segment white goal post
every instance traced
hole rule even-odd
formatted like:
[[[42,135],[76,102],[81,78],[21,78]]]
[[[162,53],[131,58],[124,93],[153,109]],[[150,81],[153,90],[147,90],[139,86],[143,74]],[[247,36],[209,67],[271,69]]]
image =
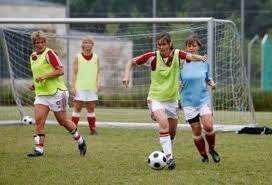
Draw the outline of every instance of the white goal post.
[[[145,66],[139,67],[131,74],[135,77],[130,89],[127,90],[122,87],[121,81],[125,64],[130,59],[140,54],[152,49],[152,39],[156,34],[151,26],[155,23],[157,32],[164,31],[169,32],[173,40],[174,46],[181,49],[184,48],[184,39],[191,34],[198,34],[204,45],[202,52],[208,55],[208,61],[212,69],[212,75],[217,84],[217,89],[212,92],[215,123],[221,125],[256,125],[253,103],[251,97],[247,78],[245,72],[245,67],[241,60],[241,46],[239,34],[235,25],[232,21],[211,18],[207,18],[0,18],[0,30],[1,38],[0,47],[1,63],[0,68],[1,72],[0,79],[0,122],[6,123],[10,122],[15,123],[22,119],[26,115],[33,115],[33,101],[34,95],[26,89],[25,85],[31,81],[31,72],[29,68],[28,59],[31,49],[30,35],[32,31],[40,29],[45,31],[49,40],[49,45],[60,53],[61,58],[65,68],[65,76],[68,87],[70,78],[72,60],[76,53],[80,51],[80,43],[83,36],[88,34],[94,37],[95,43],[95,50],[98,54],[102,63],[101,71],[102,75],[103,88],[99,95],[98,107],[121,109],[132,112],[134,108],[146,108],[146,95],[149,87],[150,79],[149,69]],[[13,113],[17,109],[19,113]],[[126,121],[130,122],[129,117]]]

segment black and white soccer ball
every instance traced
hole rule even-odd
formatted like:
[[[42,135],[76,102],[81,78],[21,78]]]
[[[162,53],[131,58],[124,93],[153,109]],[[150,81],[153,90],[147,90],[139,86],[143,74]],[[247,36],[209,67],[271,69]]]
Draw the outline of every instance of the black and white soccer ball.
[[[34,124],[34,121],[32,117],[28,116],[24,116],[22,120],[22,123],[25,124],[30,124],[28,125]]]
[[[164,153],[160,151],[155,151],[151,153],[148,158],[148,165],[153,169],[158,170],[163,169],[166,165],[166,157]]]

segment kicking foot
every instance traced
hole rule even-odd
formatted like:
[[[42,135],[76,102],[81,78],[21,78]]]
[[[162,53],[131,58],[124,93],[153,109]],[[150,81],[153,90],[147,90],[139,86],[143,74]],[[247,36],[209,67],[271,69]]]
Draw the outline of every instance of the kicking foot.
[[[169,160],[165,163],[167,163],[167,167],[170,171],[171,170],[175,169],[176,164],[175,163],[175,159],[173,158],[169,158],[171,159],[167,159]]]
[[[85,155],[87,150],[87,146],[85,140],[83,140],[83,143],[78,145],[78,148],[80,152],[80,155],[84,156]]]
[[[38,157],[43,156],[43,153],[36,150],[35,150],[31,153],[27,154],[28,157]]]

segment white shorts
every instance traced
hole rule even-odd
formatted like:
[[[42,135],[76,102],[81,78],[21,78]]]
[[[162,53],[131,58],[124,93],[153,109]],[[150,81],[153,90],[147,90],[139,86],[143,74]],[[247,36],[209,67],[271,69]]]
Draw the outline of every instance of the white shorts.
[[[204,104],[198,107],[192,107],[188,106],[183,107],[183,111],[184,111],[185,118],[187,121],[194,118],[199,114],[201,116],[205,115],[212,114],[212,112],[210,104],[206,103],[207,104]]]
[[[97,101],[98,99],[97,93],[95,91],[85,90],[78,90],[77,89],[76,94],[74,98],[74,100],[81,101]]]
[[[49,107],[49,109],[53,111],[53,112],[66,111],[66,110],[68,106],[68,99],[69,95],[68,91],[66,91],[58,90],[56,94],[51,96],[36,96],[35,98],[34,105],[39,104],[45,105]]]
[[[177,112],[178,106],[178,102],[176,101],[171,101],[161,102],[154,100],[148,100],[148,103],[149,111],[152,113],[157,110],[161,109],[164,110],[168,117],[169,118],[171,118],[178,119],[178,110]]]

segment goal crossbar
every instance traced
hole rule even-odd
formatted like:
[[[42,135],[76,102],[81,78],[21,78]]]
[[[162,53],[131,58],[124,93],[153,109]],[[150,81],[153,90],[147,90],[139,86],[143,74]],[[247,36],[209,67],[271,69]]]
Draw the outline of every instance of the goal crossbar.
[[[191,23],[215,21],[226,22],[233,24],[233,22],[229,20],[215,19],[211,17],[195,18],[163,18],[157,17],[155,18],[0,18],[0,24],[28,24],[32,23],[43,24],[47,24],[51,23],[58,24],[79,23],[94,23],[98,24],[111,23],[177,23],[182,22],[187,23],[191,22]]]
[[[81,34],[89,33],[95,35],[99,43],[105,43],[108,41],[115,41],[116,46],[114,50],[123,53],[119,46],[124,46],[124,43],[130,44],[126,51],[130,50],[129,52],[132,57],[150,48],[144,46],[151,46],[150,41],[156,35],[157,31],[146,26],[147,24],[152,25],[157,25],[160,31],[162,30],[169,31],[177,43],[182,43],[186,35],[195,32],[200,35],[202,40],[205,45],[205,51],[208,55],[208,62],[215,73],[216,80],[220,86],[215,97],[217,104],[220,103],[215,110],[228,112],[238,118],[238,122],[240,116],[234,112],[239,111],[245,119],[247,124],[256,124],[256,120],[254,114],[254,109],[251,97],[248,91],[247,80],[245,76],[244,65],[240,59],[241,55],[239,51],[240,46],[237,27],[232,21],[228,20],[216,19],[212,17],[190,18],[162,18],[158,17],[154,18],[0,18],[0,30],[3,36],[2,43],[6,43],[6,47],[1,47],[9,49],[2,52],[6,53],[7,62],[11,67],[10,72],[11,85],[16,82],[11,88],[23,94],[13,95],[22,98],[24,94],[15,86],[21,82],[19,78],[14,80],[17,68],[21,63],[16,62],[21,56],[28,57],[30,47],[29,38],[31,29],[36,29],[42,26],[47,29],[58,29],[54,27],[44,27],[48,24],[65,26],[70,24],[78,25],[95,25],[91,31],[82,26],[82,30],[77,30],[72,28],[72,32],[65,31],[57,32],[52,31],[47,33],[50,38],[52,43],[62,51],[62,58],[67,57],[67,74],[69,74],[70,61],[69,56],[72,46],[68,43],[80,43]],[[104,28],[103,24],[115,25],[128,24],[124,27],[120,26],[120,33],[111,35],[98,29]],[[135,85],[137,91],[144,85],[147,89],[147,81],[148,77],[144,76],[146,72],[140,70],[137,72],[144,72],[137,82],[140,83]],[[120,66],[117,62],[115,66],[111,62],[104,70],[120,71]],[[118,55],[114,56],[104,56],[107,61],[119,62]],[[112,78],[106,76],[107,79],[118,80],[119,76]],[[137,28],[134,32],[130,32],[134,26]],[[109,87],[108,91],[112,90],[114,86],[106,86]],[[113,30],[117,27],[109,27],[109,30]],[[28,27],[24,25],[37,25],[37,27],[32,26]],[[119,100],[113,97],[112,102]],[[140,78],[145,79],[143,85]],[[97,50],[105,51],[103,47]],[[104,81],[111,85],[111,81]],[[185,25],[183,26],[176,26],[178,24]],[[24,68],[25,72],[30,69]],[[123,92],[122,97],[127,93]],[[136,25],[146,25],[142,27]],[[129,99],[127,102],[134,101]],[[24,28],[30,31],[24,31]],[[218,100],[219,94],[221,98]]]

